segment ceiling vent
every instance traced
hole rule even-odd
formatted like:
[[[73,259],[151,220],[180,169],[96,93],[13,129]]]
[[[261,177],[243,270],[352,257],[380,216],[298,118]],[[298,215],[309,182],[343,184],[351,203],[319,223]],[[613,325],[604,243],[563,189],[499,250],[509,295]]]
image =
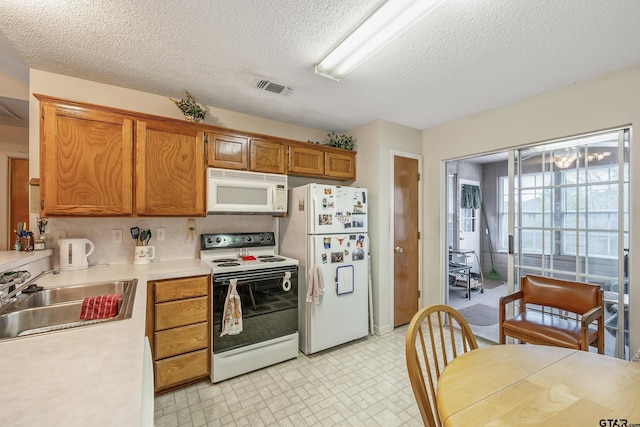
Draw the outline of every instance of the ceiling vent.
[[[294,90],[291,88],[268,80],[262,79],[257,81],[255,87],[261,90],[284,96],[288,95]]]
[[[0,119],[9,119],[20,120],[20,118],[7,109],[4,105],[0,104]]]

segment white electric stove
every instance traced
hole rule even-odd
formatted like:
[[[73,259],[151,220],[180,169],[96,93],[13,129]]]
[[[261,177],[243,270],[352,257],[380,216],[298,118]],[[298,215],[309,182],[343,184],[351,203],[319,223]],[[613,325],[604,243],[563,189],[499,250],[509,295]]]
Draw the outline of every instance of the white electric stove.
[[[297,357],[298,349],[298,260],[275,254],[275,238],[273,232],[201,234],[201,260],[210,265],[212,270],[211,304],[212,308],[212,353],[211,380],[216,382]],[[237,280],[237,288],[241,301],[243,331],[236,335],[221,335],[224,306],[231,279]]]

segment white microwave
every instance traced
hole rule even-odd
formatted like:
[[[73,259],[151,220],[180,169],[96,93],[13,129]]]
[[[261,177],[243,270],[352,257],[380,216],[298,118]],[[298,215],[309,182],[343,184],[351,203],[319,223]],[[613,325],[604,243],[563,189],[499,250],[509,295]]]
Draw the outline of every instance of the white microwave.
[[[213,168],[207,168],[207,214],[231,213],[284,215],[287,210],[287,175],[248,172]]]

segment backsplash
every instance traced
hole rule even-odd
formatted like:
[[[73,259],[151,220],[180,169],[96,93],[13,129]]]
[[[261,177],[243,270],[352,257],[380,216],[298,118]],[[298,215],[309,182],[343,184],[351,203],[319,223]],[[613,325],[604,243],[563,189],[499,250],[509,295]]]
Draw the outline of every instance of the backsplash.
[[[87,238],[95,244],[95,250],[89,257],[89,265],[133,263],[135,242],[131,237],[129,229],[134,226],[152,231],[152,237],[149,244],[155,246],[155,260],[199,258],[200,246],[200,235],[204,233],[245,232],[263,232],[270,231],[277,232],[277,218],[266,215],[212,215],[202,218],[195,218],[196,229],[193,240],[187,240],[187,217],[173,217],[101,218],[47,218],[46,234],[52,235],[56,230],[65,230],[68,238]],[[122,243],[112,243],[112,230],[122,230]],[[59,265],[59,248],[51,247],[54,251],[51,262],[55,266]],[[157,228],[165,228],[165,241],[157,241]],[[53,238],[49,237],[46,242],[53,242]]]

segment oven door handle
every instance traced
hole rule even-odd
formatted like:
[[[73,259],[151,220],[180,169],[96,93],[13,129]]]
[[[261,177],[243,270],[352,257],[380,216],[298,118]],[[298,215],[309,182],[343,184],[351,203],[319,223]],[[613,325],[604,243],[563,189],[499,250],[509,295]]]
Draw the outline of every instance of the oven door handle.
[[[291,274],[291,278],[297,277],[297,272],[286,271],[267,273],[259,271],[255,271],[254,273],[242,273],[242,274],[219,277],[213,276],[213,284],[223,285],[228,284],[231,279],[237,279],[237,284],[248,282],[262,281],[266,280],[281,279],[285,279],[286,275],[285,273],[288,272]]]

